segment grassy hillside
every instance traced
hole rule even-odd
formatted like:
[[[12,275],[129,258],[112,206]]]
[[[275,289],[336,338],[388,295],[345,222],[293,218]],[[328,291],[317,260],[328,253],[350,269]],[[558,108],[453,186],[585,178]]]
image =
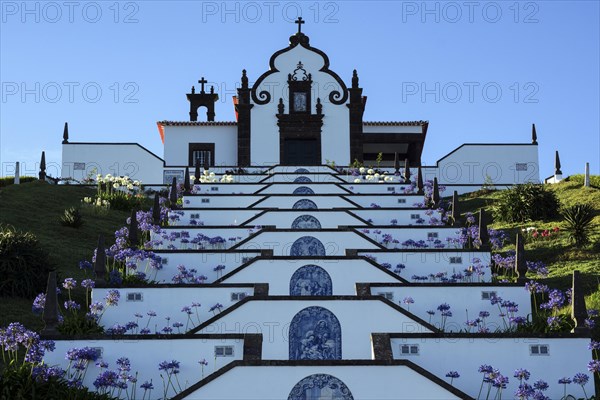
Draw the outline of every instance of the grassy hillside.
[[[579,175],[555,185],[546,186],[555,193],[563,207],[586,203],[592,205],[595,210],[595,216],[593,222],[595,232],[592,238],[592,244],[582,249],[575,248],[568,240],[567,234],[560,230],[565,226],[560,217],[549,221],[532,221],[525,223],[506,223],[493,221],[490,227],[507,231],[511,238],[511,243],[502,250],[514,249],[515,234],[523,228],[534,227],[540,230],[558,227],[559,231],[548,239],[542,238],[527,240],[525,246],[527,260],[536,261],[543,261],[548,267],[550,273],[548,277],[542,281],[552,287],[566,289],[571,286],[571,275],[573,270],[578,269],[583,274],[587,296],[586,301],[588,308],[600,309],[600,292],[598,292],[600,279],[600,186],[600,177],[595,176],[592,181],[593,187],[587,188],[582,185],[583,177]],[[461,211],[468,210],[474,212],[482,208],[490,211],[490,207],[499,196],[499,192],[467,194],[461,197]],[[491,217],[491,211],[486,215]]]
[[[36,181],[19,185],[11,185],[0,189],[0,224],[9,224],[20,230],[35,233],[42,247],[50,253],[51,262],[56,266],[60,276],[80,278],[82,274],[78,266],[79,261],[85,259],[90,260],[99,234],[103,233],[108,241],[114,240],[114,231],[123,225],[128,216],[126,212],[110,210],[104,214],[94,214],[91,209],[82,208],[84,224],[78,228],[64,227],[58,222],[65,209],[72,206],[81,207],[81,198],[95,194],[95,190],[84,187],[50,185]],[[19,321],[31,328],[40,328],[41,324],[38,317],[31,313],[32,299],[5,299],[0,299],[0,326],[4,326],[10,322]]]

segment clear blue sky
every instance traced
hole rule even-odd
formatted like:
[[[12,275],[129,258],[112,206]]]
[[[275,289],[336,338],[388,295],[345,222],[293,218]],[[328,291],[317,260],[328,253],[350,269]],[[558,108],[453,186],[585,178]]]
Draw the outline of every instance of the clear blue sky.
[[[377,1],[239,2],[204,1],[44,2],[1,1],[0,74],[2,89],[0,124],[0,149],[1,175],[8,175],[14,161],[22,161],[27,173],[34,174],[41,150],[46,150],[48,164],[60,164],[63,123],[69,121],[71,141],[138,142],[159,155],[164,154],[155,121],[163,120],[188,120],[189,105],[184,95],[202,75],[215,85],[221,98],[216,110],[217,120],[235,120],[231,99],[244,67],[251,82],[267,69],[270,54],[288,45],[288,36],[297,30],[292,22],[300,12],[307,23],[302,27],[314,46],[328,53],[332,68],[349,84],[353,68],[358,70],[361,84],[368,99],[365,120],[429,120],[430,124],[422,161],[429,165],[464,142],[529,142],[532,122],[537,126],[542,179],[553,173],[554,150],[560,151],[564,174],[581,173],[587,160],[594,174],[600,173],[599,32],[600,10],[598,1],[468,2]]]

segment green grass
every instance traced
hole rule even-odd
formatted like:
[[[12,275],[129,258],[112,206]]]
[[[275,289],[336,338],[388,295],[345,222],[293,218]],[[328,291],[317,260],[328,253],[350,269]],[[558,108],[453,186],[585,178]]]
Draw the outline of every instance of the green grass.
[[[600,185],[600,176],[592,176],[592,188],[583,187],[583,176],[579,175],[555,185],[548,185],[549,189],[556,193],[562,208],[578,204],[591,204],[595,211],[595,216],[593,220],[594,231],[591,244],[581,249],[575,248],[569,241],[566,233],[561,231],[551,239],[530,239],[525,242],[526,260],[537,261],[543,261],[547,265],[550,272],[549,276],[541,281],[552,287],[564,290],[571,286],[572,272],[577,269],[582,272],[586,296],[586,304],[588,308],[600,309],[600,294],[599,290],[600,274]],[[505,230],[509,234],[511,242],[505,246],[504,251],[514,249],[515,235],[523,228],[534,227],[539,230],[557,228],[562,229],[564,225],[560,216],[552,220],[546,221],[533,221],[525,223],[508,223],[491,221],[490,228]],[[498,197],[499,192],[482,192],[475,194],[466,194],[461,197],[460,206],[462,212],[470,211],[475,212],[482,208],[486,209],[488,218],[492,219],[490,207]]]
[[[113,242],[115,230],[124,225],[129,212],[111,210],[103,214],[94,213],[91,208],[82,207],[81,198],[95,195],[95,189],[78,186],[52,185],[36,181],[19,185],[10,185],[0,189],[0,224],[9,224],[20,230],[34,233],[43,248],[49,251],[51,260],[56,267],[61,278],[73,277],[80,281],[83,275],[78,266],[79,261],[84,259],[91,260],[100,233],[104,234],[108,245]],[[0,327],[12,322],[21,322],[31,329],[41,329],[40,318],[32,314],[31,309],[32,299],[11,299],[1,298],[0,303]],[[77,229],[60,225],[59,220],[65,209],[73,206],[81,208],[84,224]]]

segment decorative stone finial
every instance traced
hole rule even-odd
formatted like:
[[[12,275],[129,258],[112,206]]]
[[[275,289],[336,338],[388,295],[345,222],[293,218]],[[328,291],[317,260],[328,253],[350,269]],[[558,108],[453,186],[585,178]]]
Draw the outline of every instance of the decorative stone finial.
[[[456,224],[460,216],[459,204],[459,200],[457,191],[456,190],[453,192],[452,201],[452,206],[451,204],[452,209],[451,213],[452,225]]]
[[[177,181],[176,177],[173,177],[169,195],[170,207],[171,209],[175,209],[177,206],[177,202],[178,198],[177,193]]]
[[[555,175],[562,175],[561,166],[559,155],[559,153],[557,150],[555,153]]]
[[[48,276],[46,296],[43,314],[43,319],[45,323],[45,326],[41,333],[44,335],[54,335],[59,334],[57,328],[59,320],[58,319],[58,303],[57,292],[56,271],[51,271]]]
[[[241,84],[242,84],[241,88],[244,89],[248,89],[249,86],[248,85],[247,71],[244,69],[242,71]]]
[[[210,160],[209,162],[208,158],[205,158],[203,165],[203,169],[206,171],[209,171],[210,167]]]
[[[40,180],[45,181],[46,179],[46,166],[45,155],[45,151],[42,151],[40,165],[40,170],[38,175],[39,179]]]
[[[194,181],[194,184],[200,184],[200,165],[197,161],[195,164],[194,177],[195,177]]]
[[[417,190],[418,188],[417,194],[422,195],[424,194],[424,184],[423,179],[422,170],[421,166],[418,167],[417,178]]]
[[[394,155],[394,165],[395,175],[399,175],[400,164],[399,163],[399,156],[398,152],[395,152]]]
[[[106,256],[104,244],[104,237],[101,233],[98,238],[98,241],[94,266],[94,270],[96,277],[97,282],[104,282],[106,274]]]
[[[586,326],[585,321],[587,319],[588,315],[586,307],[583,289],[581,286],[581,280],[580,271],[574,269],[572,280],[572,300],[571,315],[572,319],[575,323],[575,328],[570,332],[575,333],[589,333],[589,328]]]
[[[437,177],[434,177],[433,184],[432,200],[434,207],[437,207],[439,204],[440,198],[439,187]]]
[[[281,99],[280,97],[278,105],[278,113],[280,114],[284,114],[284,110],[285,108],[282,97]]]
[[[184,195],[188,195],[191,194],[191,188],[189,171],[189,167],[186,166],[186,168],[184,174]]]
[[[14,184],[20,184],[20,162],[17,161],[15,164],[15,171],[14,180]]]
[[[160,225],[160,200],[158,192],[157,191],[154,195],[153,212],[152,214],[153,218],[153,224],[156,225]]]
[[[317,98],[316,107],[316,114],[318,115],[322,115],[322,106],[320,98]],[[309,75],[309,80],[310,78],[310,73]]]
[[[407,158],[405,159],[404,170],[404,180],[406,184],[410,183],[410,179],[411,175],[410,170],[409,159]]]
[[[68,142],[69,137],[68,128],[68,123],[66,122],[65,121],[63,135],[63,139],[62,144],[66,144],[70,142]]]
[[[195,94],[195,86],[192,86],[191,89],[191,94]]]
[[[301,18],[303,17],[298,17],[298,19],[294,22],[299,25],[298,26],[298,32],[291,36],[289,40],[291,45],[294,46],[298,44],[302,44],[307,45],[309,44],[309,38],[305,34],[301,32],[301,25],[305,24],[305,21]]]
[[[489,240],[489,236],[487,224],[487,220],[485,212],[482,208],[479,211],[479,239],[481,243],[481,246],[484,246],[488,244]]]
[[[537,136],[535,124],[532,124],[532,144],[536,145],[538,144],[537,140]]]
[[[353,72],[352,81],[352,88],[355,89],[359,88],[359,79],[356,68],[355,70],[354,68]]]
[[[524,241],[522,235],[517,232],[516,239],[515,267],[518,283],[525,283],[526,279],[527,267],[525,258]]]
[[[129,243],[131,248],[137,248],[139,243],[138,226],[137,215],[137,211],[134,207],[131,212],[130,221],[128,231],[128,237]]]

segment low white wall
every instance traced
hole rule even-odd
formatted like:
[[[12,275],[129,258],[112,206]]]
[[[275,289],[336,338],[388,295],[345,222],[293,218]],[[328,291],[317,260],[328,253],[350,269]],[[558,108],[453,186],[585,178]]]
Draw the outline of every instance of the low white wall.
[[[95,179],[96,174],[119,176],[128,176],[145,184],[161,184],[163,180],[162,174],[163,160],[138,144],[134,143],[71,143],[62,145],[62,178],[71,178],[81,181],[89,176]]]
[[[402,228],[365,228],[357,230],[365,234],[377,242],[382,243],[384,235],[391,235],[394,240],[398,240],[400,243],[391,243],[387,244],[387,248],[392,249],[403,249],[402,243],[410,239],[417,241],[423,240],[430,248],[434,248],[433,240],[427,240],[430,234],[437,234],[437,239],[447,248],[456,248],[456,245],[447,241],[447,239],[454,239],[458,237],[460,231],[454,227],[426,226],[412,229]]]
[[[223,283],[241,283],[254,282],[269,283],[269,295],[290,295],[290,281],[293,274],[304,265],[316,265],[324,269],[331,277],[333,295],[356,295],[356,283],[371,282],[399,282],[395,278],[377,268],[367,261],[359,259],[347,260],[341,259],[295,260],[272,259],[274,260],[257,260],[223,281]]]
[[[154,388],[150,393],[152,399],[163,398],[163,382],[160,375],[166,376],[164,371],[159,371],[158,367],[161,362],[175,360],[180,362],[180,372],[177,376],[183,389],[188,387],[217,370],[235,360],[243,359],[243,339],[191,339],[176,339],[164,340],[154,339],[134,340],[130,339],[82,340],[63,340],[55,341],[56,349],[52,352],[47,352],[44,361],[49,365],[58,365],[65,369],[69,366],[69,361],[65,359],[65,355],[69,349],[76,348],[90,347],[102,349],[102,360],[109,363],[109,369],[118,370],[117,360],[122,357],[128,357],[131,363],[131,375],[138,373],[137,389],[135,398],[140,399],[144,396],[144,390],[139,386],[146,381],[152,381]],[[93,382],[102,371],[93,361],[89,365],[84,382],[85,386],[94,390]],[[234,356],[224,357],[215,357],[215,346],[234,346]],[[204,358],[209,363],[202,368],[198,362]],[[166,395],[170,398],[175,394],[171,387]],[[124,391],[122,398],[126,398]]]
[[[345,255],[346,249],[371,249],[378,248],[376,245],[368,241],[351,231],[341,232],[336,232],[308,231],[278,232],[270,232],[266,231],[260,233],[249,241],[241,244],[237,249],[244,250],[273,249],[274,255],[289,256],[292,246],[296,240],[304,236],[312,236],[320,240],[324,247],[326,256],[334,256]]]
[[[445,274],[449,279],[452,274],[460,272],[464,274],[464,270],[473,265],[475,260],[479,259],[482,266],[483,276],[474,276],[468,281],[475,282],[490,282],[491,276],[489,267],[491,256],[489,252],[469,251],[432,251],[420,252],[416,250],[413,251],[391,252],[382,252],[370,253],[366,251],[358,254],[372,257],[380,264],[390,264],[392,271],[396,270],[398,264],[402,264],[406,267],[398,274],[403,278],[411,281],[413,276],[428,277],[428,280],[418,282],[440,282],[440,279],[434,280],[428,275]]]
[[[251,235],[255,231],[251,228],[238,228],[234,227],[220,228],[215,228],[208,226],[203,227],[190,227],[180,228],[176,227],[168,228],[163,228],[159,234],[151,232],[151,240],[161,240],[162,244],[155,245],[153,248],[157,250],[200,250],[205,249],[222,250],[230,248],[234,246]],[[220,237],[224,238],[226,242],[218,245],[211,245],[204,242],[197,244],[190,242],[200,234],[211,238],[216,237]],[[171,234],[181,234],[183,233],[189,234],[189,238],[172,238]],[[182,242],[183,239],[188,240],[188,243]]]
[[[293,183],[296,179],[300,177],[304,177],[309,178],[312,182],[317,183],[338,183],[343,182],[331,173],[274,173],[269,175],[268,179],[265,180],[264,183]]]
[[[349,389],[354,399],[401,400],[414,400],[425,399],[429,400],[442,399],[446,400],[459,398],[406,366],[256,366],[251,367],[236,367],[189,395],[186,399],[194,399],[229,400],[233,399],[258,400],[287,399],[293,387],[304,378],[313,374],[329,374],[341,380]]]
[[[563,399],[563,386],[557,383],[562,377],[570,377],[579,372],[587,372],[585,367],[593,355],[587,348],[590,339],[531,338],[448,338],[444,339],[434,338],[395,338],[391,340],[394,359],[406,358],[440,377],[444,377],[451,369],[460,373],[460,378],[454,379],[453,385],[477,399],[482,382],[483,374],[477,372],[480,365],[487,364],[499,369],[504,376],[509,377],[507,388],[502,391],[503,397],[512,397],[519,384],[518,379],[513,377],[514,371],[520,368],[527,369],[531,374],[529,384],[541,379],[549,383],[549,389],[543,394],[552,399]],[[400,356],[400,348],[401,344],[419,344],[419,356]],[[549,346],[549,355],[530,355],[530,345],[544,344]],[[567,387],[567,393],[573,394],[578,398],[583,394],[580,386],[572,384]],[[593,385],[588,384],[587,391],[593,393]],[[493,387],[490,399],[495,395],[496,391]],[[487,393],[487,382],[483,390]]]
[[[329,196],[315,196],[307,195],[305,196],[272,196],[264,198],[264,200],[257,204],[256,207],[261,208],[269,208],[292,209],[295,203],[302,199],[308,199],[316,204],[319,209],[344,208],[355,208],[357,207],[340,196],[335,195]]]
[[[297,173],[296,171],[299,169],[303,169],[307,170],[311,173],[334,173],[336,172],[327,166],[284,166],[280,165],[274,167],[269,170],[269,172],[274,174],[277,173]]]
[[[473,327],[469,328],[465,323],[468,320],[475,320],[481,311],[487,311],[490,315],[485,320],[485,325],[491,333],[499,329],[504,330],[509,326],[515,326],[509,324],[509,316],[503,317],[498,316],[502,312],[506,314],[506,309],[500,308],[498,304],[492,305],[489,299],[482,299],[482,292],[495,292],[498,297],[518,304],[518,311],[514,316],[526,317],[532,313],[530,293],[524,287],[506,286],[443,286],[439,285],[433,286],[407,285],[402,287],[386,286],[375,286],[371,288],[371,294],[376,295],[382,293],[392,293],[394,298],[388,299],[408,310],[422,319],[429,322],[442,330],[442,318],[437,307],[444,303],[450,305],[451,317],[447,317],[443,326],[444,332],[456,332],[463,331],[478,332],[477,328]],[[413,298],[414,303],[408,304],[404,302],[407,297]],[[426,312],[430,310],[434,311],[435,315],[431,316]]]
[[[260,192],[261,195],[268,194],[293,194],[296,189],[300,187],[307,187],[311,189],[315,194],[344,194],[348,193],[340,187],[334,184],[330,183],[279,183],[275,183]]]
[[[223,311],[239,301],[238,299],[232,299],[232,293],[244,293],[248,296],[254,295],[254,288],[247,286],[237,287],[195,287],[161,288],[152,287],[140,288],[118,288],[121,297],[117,306],[107,307],[101,319],[101,325],[108,329],[116,323],[124,326],[131,321],[138,321],[139,329],[127,332],[130,334],[137,334],[142,329],[147,326],[151,334],[162,334],[161,330],[166,326],[170,326],[174,323],[178,322],[184,325],[178,329],[173,327],[173,333],[185,333],[215,315],[218,311],[209,311],[211,307],[218,303],[223,305]],[[109,289],[105,288],[95,288],[92,292],[92,301],[103,301]],[[128,294],[141,294],[141,301],[128,301]],[[189,315],[181,310],[186,306],[190,307],[193,314]],[[157,316],[150,318],[147,314],[148,310],[155,312]],[[136,312],[142,314],[143,318],[138,320],[135,316]],[[201,307],[192,307],[192,303],[200,303]],[[170,318],[170,323],[165,319]]]
[[[415,333],[430,332],[425,327],[381,301],[375,300],[251,300],[203,328],[197,333],[263,333],[263,359],[285,360],[289,359],[289,327],[294,316],[306,307],[317,306],[325,308],[332,312],[337,318],[341,327],[342,349],[342,359],[371,359],[371,332],[394,332],[398,331]]]
[[[198,194],[252,194],[266,186],[262,184],[247,184],[225,183],[202,183],[194,185],[195,193]],[[194,171],[193,170],[189,172],[193,176]],[[234,176],[234,180],[238,178],[237,176]]]
[[[339,226],[361,226],[365,223],[344,211],[336,211],[300,210],[298,211],[269,211],[253,220],[249,222],[249,226],[258,225],[262,226],[269,225],[284,229],[285,228],[290,229],[294,220],[298,217],[304,215],[310,215],[316,218],[320,223],[322,228],[336,228]]]
[[[172,278],[179,273],[177,267],[181,265],[185,266],[188,270],[192,268],[197,269],[197,275],[203,275],[207,277],[206,283],[211,283],[233,269],[259,255],[259,252],[189,252],[184,251],[170,252],[157,250],[159,251],[153,251],[162,258],[163,263],[161,270],[156,270],[148,266],[148,262],[138,263],[138,271],[145,272],[150,280],[154,280],[158,283],[173,283]],[[219,265],[224,265],[225,269],[221,271],[214,271],[214,268]]]
[[[396,220],[396,225],[416,225],[416,219],[420,218],[428,222],[431,217],[424,214],[427,210],[419,208],[407,209],[400,210],[396,209],[372,209],[363,209],[352,210],[351,212],[365,220],[370,222],[374,225],[393,225],[391,220]],[[438,215],[436,211],[433,215],[437,217]],[[416,218],[411,217],[416,215]]]
[[[194,219],[198,225],[211,226],[228,226],[226,225],[238,226],[263,211],[262,210],[256,209],[236,209],[221,210],[205,209],[197,210],[181,209],[176,211],[184,214],[179,216],[179,221],[170,222],[170,226],[189,225],[191,220]]]
[[[205,196],[199,195],[197,196],[183,196],[184,207],[193,208],[247,208],[252,204],[264,198],[264,196],[258,195],[237,195],[213,196],[209,195]]]
[[[398,183],[398,179],[397,177],[394,183],[387,182],[377,183],[354,183],[351,179],[350,183],[344,184],[342,186],[356,194],[383,194],[398,193],[396,194],[404,193],[403,190],[409,186],[407,185]]]
[[[538,155],[538,146],[530,144],[464,144],[437,161],[437,170],[427,172],[434,172],[441,184],[484,184],[487,180],[495,184],[514,184],[528,182],[540,183]]]
[[[419,203],[423,203],[423,196],[413,195],[375,195],[369,196],[359,196],[347,195],[346,198],[365,208],[378,208],[373,206],[373,205],[385,208],[404,207],[414,207],[414,204]]]

